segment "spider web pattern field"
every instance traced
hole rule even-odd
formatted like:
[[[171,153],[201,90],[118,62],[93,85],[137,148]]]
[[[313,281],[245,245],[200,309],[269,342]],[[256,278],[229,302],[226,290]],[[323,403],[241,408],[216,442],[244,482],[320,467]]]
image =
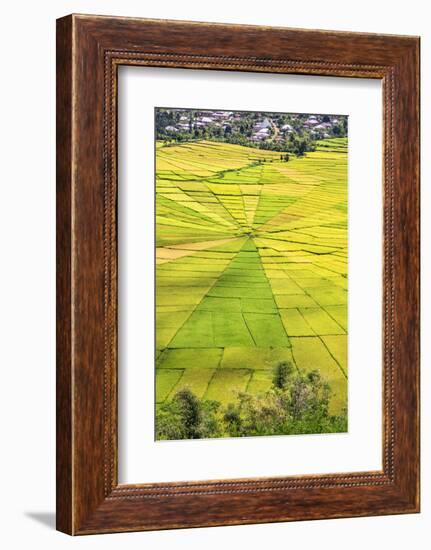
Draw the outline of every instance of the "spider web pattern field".
[[[287,163],[277,152],[213,141],[198,141],[175,145],[156,144],[156,401],[159,405],[173,397],[178,390],[189,387],[200,399],[213,399],[225,404],[235,401],[238,392],[245,391],[254,395],[271,387],[274,365],[287,359],[299,371],[319,370],[332,389],[330,411],[335,414],[347,406],[347,138],[334,138],[317,142],[317,149],[300,158],[292,157]]]

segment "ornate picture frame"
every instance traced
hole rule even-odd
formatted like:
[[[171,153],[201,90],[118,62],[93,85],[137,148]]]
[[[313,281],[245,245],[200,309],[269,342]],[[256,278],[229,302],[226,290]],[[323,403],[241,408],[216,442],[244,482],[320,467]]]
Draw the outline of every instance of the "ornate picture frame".
[[[401,36],[81,15],[71,15],[57,20],[57,529],[72,535],[98,533],[409,513],[419,512],[419,37]],[[166,482],[132,485],[118,484],[117,287],[117,105],[118,67],[123,65],[210,70],[380,79],[383,86],[383,305],[383,411],[382,470],[336,474],[177,482]]]

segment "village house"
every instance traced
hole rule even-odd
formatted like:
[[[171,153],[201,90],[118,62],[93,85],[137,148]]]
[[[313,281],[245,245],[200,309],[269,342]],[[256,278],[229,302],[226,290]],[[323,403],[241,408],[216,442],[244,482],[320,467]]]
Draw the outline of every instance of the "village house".
[[[201,118],[200,121],[204,123],[204,124],[208,124],[212,123],[214,119],[211,117],[207,117],[205,116]]]
[[[223,119],[225,120],[230,118],[233,114],[232,112],[224,111],[218,111],[211,114],[217,119]]]
[[[292,133],[293,129],[291,125],[287,124],[285,124],[281,127],[281,131],[287,133]]]
[[[313,127],[319,124],[319,121],[318,121],[316,116],[312,115],[305,121],[303,122],[304,126],[308,128]]]
[[[264,120],[257,123],[256,123],[254,127],[255,131],[260,131],[258,130],[269,128],[271,124],[270,123],[267,117]]]

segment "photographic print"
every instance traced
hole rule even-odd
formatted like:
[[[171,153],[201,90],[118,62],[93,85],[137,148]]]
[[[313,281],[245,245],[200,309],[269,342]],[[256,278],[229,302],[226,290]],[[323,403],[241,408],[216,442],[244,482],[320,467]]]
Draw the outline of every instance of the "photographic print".
[[[170,440],[347,432],[347,395],[348,187],[348,120],[346,115],[169,108],[155,108],[156,194],[156,406],[155,439]]]

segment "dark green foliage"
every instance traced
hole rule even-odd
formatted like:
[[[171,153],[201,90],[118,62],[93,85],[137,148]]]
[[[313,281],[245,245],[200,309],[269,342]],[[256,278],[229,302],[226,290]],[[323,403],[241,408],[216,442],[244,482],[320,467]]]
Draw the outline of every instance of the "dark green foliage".
[[[197,439],[221,436],[220,427],[216,417],[220,404],[215,401],[201,401],[188,389],[183,389],[176,393],[172,401],[164,403],[157,413],[156,432],[156,439],[162,440],[181,439]]]
[[[274,374],[273,383],[274,387],[281,389],[285,388],[287,385],[289,376],[291,376],[293,369],[291,363],[287,362],[281,362],[276,366]]]
[[[201,421],[201,406],[197,397],[188,389],[183,389],[176,394],[174,399],[178,405],[180,414],[183,420],[187,437],[191,439],[196,437],[198,427]]]
[[[157,439],[195,439],[201,419],[201,405],[197,397],[189,390],[186,389],[178,392],[174,397],[172,401],[165,404],[161,409],[157,416]]]
[[[240,435],[241,425],[242,421],[241,420],[241,416],[238,407],[231,403],[227,407],[223,417],[223,420],[226,425],[228,434],[232,436],[236,436]]]
[[[189,389],[180,390],[170,402],[163,404],[157,412],[156,431],[156,439],[189,439],[270,435],[337,433],[347,431],[347,410],[338,416],[329,415],[330,387],[316,370],[306,373],[297,373],[290,363],[282,362],[276,365],[272,388],[266,392],[256,395],[240,392],[236,404],[230,403],[224,408],[216,401],[199,400]]]

